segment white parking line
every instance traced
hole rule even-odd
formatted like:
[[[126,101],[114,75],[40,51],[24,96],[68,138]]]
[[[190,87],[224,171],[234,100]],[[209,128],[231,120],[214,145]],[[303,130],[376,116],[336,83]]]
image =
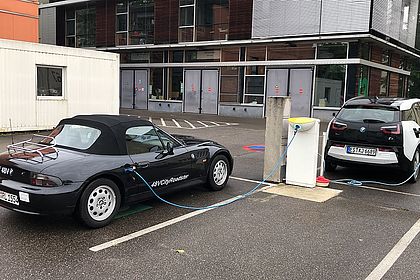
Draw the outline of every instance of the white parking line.
[[[393,265],[410,244],[420,231],[420,218],[406,233],[378,265],[368,276],[365,280],[380,280],[387,272]]]
[[[190,122],[186,120],[184,120],[185,122],[186,123],[191,126],[191,128],[195,129],[196,127]]]
[[[198,121],[196,122],[204,126],[205,127],[210,127],[208,125],[200,121]]]
[[[189,213],[172,219],[158,224],[150,227],[127,235],[104,243],[89,248],[90,251],[97,252],[117,245],[139,237],[158,230],[180,222],[193,217],[204,213],[217,208],[207,208],[209,209],[197,210]],[[234,197],[217,203],[212,205],[213,206],[224,204],[231,202],[237,199],[243,195],[239,195]],[[254,183],[258,183],[260,182],[248,179],[233,177],[229,177],[232,179],[248,182]],[[257,192],[268,188],[271,184],[266,183],[267,186],[258,190]]]
[[[210,123],[214,124],[215,126],[219,126],[221,125],[215,122],[210,121]]]
[[[172,122],[179,128],[181,128],[180,124],[174,119],[172,119]]]
[[[166,123],[163,118],[160,118],[161,122],[161,125],[165,127],[166,127]]]

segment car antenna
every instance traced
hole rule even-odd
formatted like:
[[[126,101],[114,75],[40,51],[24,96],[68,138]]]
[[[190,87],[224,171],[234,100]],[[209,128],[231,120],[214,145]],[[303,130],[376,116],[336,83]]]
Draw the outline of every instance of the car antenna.
[[[11,118],[9,118],[10,129],[11,133],[11,141],[12,143],[10,144],[14,144],[14,140],[13,133],[12,125]]]

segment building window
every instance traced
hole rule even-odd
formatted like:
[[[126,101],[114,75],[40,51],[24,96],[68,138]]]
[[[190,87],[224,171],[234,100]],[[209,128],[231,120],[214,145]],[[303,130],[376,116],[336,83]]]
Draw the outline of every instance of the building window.
[[[168,99],[171,100],[182,100],[183,92],[183,68],[171,68],[169,69],[168,70],[169,74],[168,75],[169,80],[168,83],[169,88],[168,89]]]
[[[222,62],[228,62],[239,61],[239,58],[240,48],[236,47],[234,48],[223,48],[222,51]]]
[[[229,0],[207,0],[205,1],[197,1],[196,6],[196,41],[226,40],[228,39],[229,27]]]
[[[278,45],[268,46],[267,52],[268,56],[268,60],[288,60],[309,59],[315,59],[315,49],[312,44],[298,44],[298,45],[290,43],[291,44],[282,44]]]
[[[265,46],[263,47],[248,47],[246,50],[246,60],[249,61],[264,61],[266,56],[266,48]]]
[[[316,67],[315,94],[314,106],[325,107],[340,107],[344,102],[344,97],[346,65],[322,65]]]
[[[133,45],[154,44],[154,0],[121,0],[117,2],[116,9],[116,45]]]
[[[264,85],[265,77],[263,76],[245,76],[245,86],[244,103],[259,104],[263,104],[264,102]]]
[[[345,43],[328,43],[326,44],[318,44],[317,51],[317,58],[320,59],[342,59],[347,58],[347,44]]]
[[[93,6],[88,8],[76,9],[66,9],[66,46],[73,47],[96,47],[96,10]]]
[[[220,62],[220,54],[221,54],[220,50],[202,50],[198,51],[194,50],[187,50],[189,51],[185,51],[185,62]]]
[[[63,68],[42,66],[37,66],[37,97],[41,97],[63,98]]]
[[[164,69],[162,68],[151,68],[150,71],[150,82],[149,89],[151,94],[150,95],[150,99],[158,99],[163,100],[165,99],[164,92],[164,77],[163,72],[164,74]]]
[[[181,42],[190,42],[194,41],[194,33],[195,11],[195,0],[180,0],[179,21],[179,32],[178,41]]]
[[[389,86],[388,88],[389,82],[389,73],[386,71],[381,71],[380,82],[379,96],[388,96],[388,94]]]
[[[179,42],[205,41],[218,40],[227,40],[229,32],[229,0],[180,0],[179,21]]]
[[[233,103],[240,103],[240,90],[239,85],[240,87],[239,76],[239,67],[221,67],[221,78],[220,76],[221,83],[220,102]]]

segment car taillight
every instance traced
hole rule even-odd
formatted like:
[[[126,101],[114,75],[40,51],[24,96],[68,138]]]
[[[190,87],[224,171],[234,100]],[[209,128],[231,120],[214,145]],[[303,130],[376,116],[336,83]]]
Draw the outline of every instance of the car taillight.
[[[333,121],[331,125],[331,129],[334,130],[342,131],[346,129],[347,128],[347,124],[336,121]]]
[[[35,173],[33,173],[31,177],[31,184],[36,186],[47,187],[55,187],[60,186],[62,185],[62,181],[59,178],[47,175]]]
[[[385,134],[392,134],[397,135],[401,133],[400,126],[399,124],[395,124],[397,125],[385,126],[381,127],[380,130]]]
[[[344,148],[345,146],[345,144],[342,144],[334,143],[330,145],[332,146]]]

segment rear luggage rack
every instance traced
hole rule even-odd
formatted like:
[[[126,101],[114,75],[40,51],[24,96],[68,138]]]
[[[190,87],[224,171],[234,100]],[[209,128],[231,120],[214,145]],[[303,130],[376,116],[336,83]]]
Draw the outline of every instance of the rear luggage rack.
[[[56,159],[58,156],[58,151],[56,147],[55,137],[34,134],[29,140],[24,141],[13,144],[8,145],[7,147],[9,155],[12,157],[18,154],[23,155],[27,158],[19,156],[19,158],[30,160],[40,163],[44,163],[44,159]],[[34,138],[50,139],[49,145],[42,143],[42,140],[39,142],[34,141]],[[40,160],[35,159],[35,155],[39,156]]]

